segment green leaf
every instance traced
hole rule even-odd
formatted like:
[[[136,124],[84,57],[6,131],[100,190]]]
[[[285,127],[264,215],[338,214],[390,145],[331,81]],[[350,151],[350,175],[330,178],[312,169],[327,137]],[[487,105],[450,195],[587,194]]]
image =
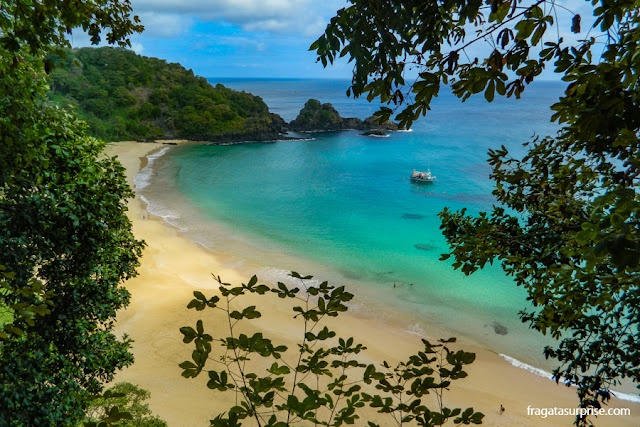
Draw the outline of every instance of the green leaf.
[[[490,80],[487,86],[487,88],[484,95],[486,100],[489,102],[492,102],[494,98],[495,86],[494,80]]]
[[[184,336],[183,341],[184,343],[188,343],[192,341],[197,336],[196,332],[193,328],[189,327],[183,327],[179,329],[181,330],[180,331]]]
[[[254,274],[254,276],[252,276],[247,286],[249,287],[253,287],[257,282],[257,278]]]

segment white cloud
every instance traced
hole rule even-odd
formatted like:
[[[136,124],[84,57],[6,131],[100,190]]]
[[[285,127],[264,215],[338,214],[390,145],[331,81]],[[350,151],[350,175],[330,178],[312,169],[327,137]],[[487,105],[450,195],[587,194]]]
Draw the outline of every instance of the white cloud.
[[[139,42],[133,42],[132,40],[131,46],[131,50],[140,55],[144,50],[144,46]]]
[[[238,47],[245,49],[249,48],[253,49],[257,51],[264,51],[266,47],[265,42],[254,38],[242,37],[226,36],[221,37],[217,37],[214,42],[220,45],[226,45]]]
[[[97,45],[92,45],[90,36],[80,28],[75,28],[70,35],[66,36],[72,48],[97,47],[106,47],[104,46],[120,47],[117,45],[110,45],[103,36],[101,40]],[[138,54],[142,54],[144,47],[142,43],[137,40],[133,40],[139,36],[133,36],[131,40],[131,46],[129,49],[137,53]]]
[[[147,11],[177,14],[190,14],[209,19],[216,19],[243,20],[264,17],[286,16],[311,3],[311,0],[191,0],[186,2],[182,0],[134,0],[133,5],[135,11]]]
[[[154,37],[169,38],[176,37],[187,31],[193,24],[193,18],[184,15],[165,13],[161,13],[150,11],[145,11],[143,12],[137,12],[142,24],[145,28],[144,34]]]
[[[345,0],[195,0],[132,0],[134,12],[140,15],[148,35],[166,37],[176,36],[185,31],[197,20],[204,22],[224,21],[239,26],[245,31],[255,32],[302,34],[306,36],[319,35],[335,12],[346,4]]]

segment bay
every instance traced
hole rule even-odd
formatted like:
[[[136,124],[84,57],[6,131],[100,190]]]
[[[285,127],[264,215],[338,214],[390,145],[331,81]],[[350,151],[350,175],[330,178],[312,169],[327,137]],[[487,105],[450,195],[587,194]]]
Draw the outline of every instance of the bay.
[[[142,192],[151,210],[182,230],[187,237],[212,250],[232,254],[264,267],[258,272],[261,279],[271,281],[286,280],[286,271],[295,270],[350,287],[359,296],[353,308],[365,316],[390,317],[399,311],[412,320],[403,326],[419,335],[433,325],[486,347],[539,367],[549,368],[541,350],[549,341],[519,322],[518,311],[527,307],[526,294],[495,265],[467,277],[439,258],[447,249],[437,214],[446,208],[474,213],[489,210],[494,203],[486,150],[504,145],[516,155],[522,155],[522,144],[537,135],[555,134],[557,127],[551,123],[549,106],[561,95],[562,84],[544,81],[527,89],[522,100],[498,98],[489,105],[481,95],[463,103],[445,90],[433,103],[431,111],[413,125],[411,132],[392,132],[388,138],[365,137],[354,131],[311,134],[314,140],[217,146],[191,145],[177,147],[155,161],[152,178]],[[214,82],[261,96],[272,110],[290,122],[309,97],[332,103],[344,117],[369,117],[378,105],[345,97],[348,81],[330,80],[254,80],[232,79]],[[413,169],[430,170],[438,178],[434,184],[414,184],[408,178]]]

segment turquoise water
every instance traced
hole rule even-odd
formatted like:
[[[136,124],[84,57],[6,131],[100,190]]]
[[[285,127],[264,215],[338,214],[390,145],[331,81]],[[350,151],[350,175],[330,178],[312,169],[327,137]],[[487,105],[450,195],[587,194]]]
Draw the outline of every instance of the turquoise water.
[[[396,132],[385,138],[364,137],[355,131],[313,134],[313,140],[219,146],[190,145],[174,148],[154,163],[154,177],[143,191],[152,212],[163,216],[195,240],[211,249],[234,254],[269,268],[261,273],[297,270],[344,283],[363,294],[359,308],[364,314],[379,316],[382,310],[402,311],[415,320],[406,327],[418,333],[433,324],[468,337],[486,347],[540,367],[547,367],[541,354],[545,339],[519,323],[518,311],[527,306],[525,294],[495,265],[469,277],[452,269],[449,262],[438,261],[448,247],[440,232],[437,214],[447,207],[454,210],[466,208],[472,213],[490,209],[494,202],[487,163],[487,149],[504,145],[518,153],[535,132],[544,136],[555,132],[548,107],[562,93],[560,84],[540,83],[529,90],[521,101],[499,99],[488,105],[482,97],[463,104],[449,93],[436,100],[429,115],[415,123],[411,132]],[[367,117],[377,108],[363,100],[350,100],[343,95],[347,81],[286,81],[229,80],[221,83],[262,96],[272,110],[290,121],[310,96],[334,104],[343,116]],[[430,170],[438,179],[434,184],[414,184],[407,179],[413,169]],[[505,326],[508,332],[505,336],[498,326]]]

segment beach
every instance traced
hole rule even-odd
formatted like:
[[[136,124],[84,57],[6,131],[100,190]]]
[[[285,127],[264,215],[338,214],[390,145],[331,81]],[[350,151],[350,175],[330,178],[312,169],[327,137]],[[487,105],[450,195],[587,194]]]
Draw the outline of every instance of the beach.
[[[128,334],[133,340],[134,365],[119,373],[114,380],[132,382],[151,392],[150,407],[154,413],[167,421],[170,426],[190,426],[207,425],[209,420],[234,404],[233,394],[209,390],[206,386],[206,374],[194,380],[182,378],[178,364],[191,358],[192,345],[183,344],[179,327],[195,325],[196,319],[202,319],[208,333],[223,334],[222,321],[227,321],[216,310],[198,312],[185,308],[197,289],[209,296],[215,294],[216,284],[210,274],[220,275],[226,282],[237,284],[248,281],[252,273],[262,266],[219,252],[214,253],[184,238],[178,230],[167,225],[161,218],[149,217],[142,200],[138,197],[127,202],[135,236],[146,241],[138,276],[124,283],[132,295],[130,306],[117,315],[116,335]],[[498,426],[572,425],[572,416],[551,416],[544,418],[527,414],[527,408],[573,408],[578,401],[574,390],[514,366],[496,353],[463,342],[455,347],[476,353],[476,361],[466,369],[470,377],[455,382],[445,397],[447,407],[471,407],[485,414],[483,425]],[[420,349],[420,338],[403,329],[378,320],[347,313],[331,324],[341,337],[353,337],[368,347],[367,356],[369,363],[396,362]],[[255,324],[266,336],[295,348],[295,329],[289,312],[274,298],[268,298],[259,308],[266,315]],[[147,155],[166,145],[151,143],[121,142],[107,145],[107,154],[118,158],[125,168],[129,184],[133,187],[135,174],[145,165]],[[602,416],[593,421],[599,426],[640,426],[640,404],[613,398],[608,408],[631,408],[631,416]],[[440,338],[448,338],[447,332],[434,328],[426,331],[426,338],[433,342]],[[380,425],[392,425],[391,419],[378,418]],[[500,404],[505,407],[504,414],[499,413]]]

